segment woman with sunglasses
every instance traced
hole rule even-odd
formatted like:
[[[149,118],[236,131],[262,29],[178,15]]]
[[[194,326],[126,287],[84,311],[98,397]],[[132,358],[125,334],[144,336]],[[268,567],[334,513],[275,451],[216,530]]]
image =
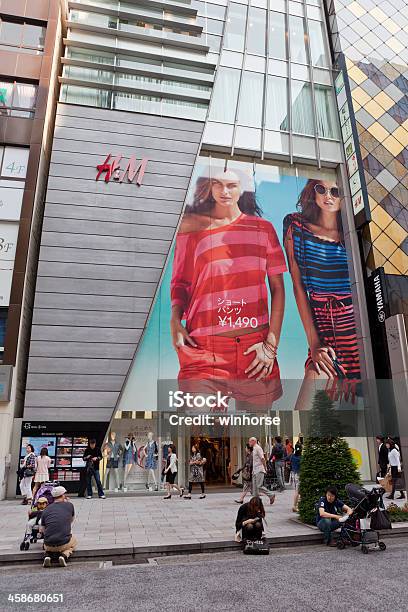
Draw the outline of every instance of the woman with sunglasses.
[[[309,408],[311,386],[310,382],[319,378],[355,381],[360,380],[360,370],[356,331],[346,251],[343,236],[340,210],[341,206],[339,190],[335,183],[326,181],[309,180],[300,195],[298,202],[298,213],[288,215],[284,220],[284,242],[293,283],[294,294],[309,346],[308,357],[305,364],[305,377],[296,405],[297,410]]]

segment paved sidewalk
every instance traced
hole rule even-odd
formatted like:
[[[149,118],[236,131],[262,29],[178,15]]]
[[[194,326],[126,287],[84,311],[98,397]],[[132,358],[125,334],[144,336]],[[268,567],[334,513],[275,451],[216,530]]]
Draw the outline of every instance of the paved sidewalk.
[[[196,493],[191,500],[181,499],[174,495],[171,500],[163,500],[163,496],[108,497],[104,500],[71,497],[76,513],[73,531],[79,542],[79,550],[85,551],[109,549],[113,552],[121,549],[232,541],[234,537],[234,524],[238,507],[234,500],[240,495],[238,491],[211,493],[202,501]],[[297,517],[292,511],[293,490],[289,489],[281,493],[277,493],[275,504],[271,506],[264,496],[266,512],[266,537],[271,538],[288,538],[316,534],[316,529],[298,522]],[[0,527],[2,535],[0,542],[0,557],[5,554],[19,552],[19,544],[23,538],[27,515],[27,507],[22,506],[16,501],[0,501]],[[41,550],[40,544],[33,544],[24,555]]]

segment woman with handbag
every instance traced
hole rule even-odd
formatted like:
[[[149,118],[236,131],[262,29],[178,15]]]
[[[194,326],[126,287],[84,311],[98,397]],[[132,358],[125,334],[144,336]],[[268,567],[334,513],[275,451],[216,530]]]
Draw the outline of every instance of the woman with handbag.
[[[252,495],[252,448],[248,443],[246,446],[246,455],[244,465],[233,474],[232,479],[236,480],[241,472],[242,478],[243,488],[239,499],[234,501],[239,504],[242,504],[247,494]]]
[[[193,445],[191,451],[191,457],[189,463],[190,474],[189,475],[189,481],[188,494],[184,495],[184,499],[191,499],[191,495],[193,483],[199,483],[201,488],[201,494],[199,498],[202,499],[206,498],[204,486],[205,482],[204,473],[204,465],[207,460],[202,458],[198,448],[196,445]]]
[[[31,504],[32,500],[32,481],[35,474],[36,468],[36,457],[34,453],[34,448],[31,444],[27,444],[26,449],[26,453],[21,470],[20,490],[23,497],[22,505],[26,505]]]
[[[392,484],[392,489],[391,494],[386,499],[394,499],[394,495],[396,489],[400,491],[399,499],[405,499],[405,494],[403,490],[403,483],[402,485],[403,477],[401,463],[401,456],[399,450],[397,446],[393,440],[389,438],[386,443],[386,447],[387,447],[389,451],[388,456],[388,462],[391,470]],[[398,487],[398,480],[401,483]]]

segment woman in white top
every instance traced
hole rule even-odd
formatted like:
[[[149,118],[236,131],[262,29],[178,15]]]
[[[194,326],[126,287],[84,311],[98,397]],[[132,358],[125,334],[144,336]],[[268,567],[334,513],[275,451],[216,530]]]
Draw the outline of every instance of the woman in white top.
[[[48,451],[47,448],[43,447],[40,452],[40,456],[36,460],[36,471],[34,479],[34,484],[33,495],[35,498],[35,495],[42,483],[49,481],[49,469],[51,465],[51,459],[48,455]]]
[[[173,444],[168,447],[168,454],[167,458],[166,467],[164,470],[164,473],[166,477],[166,483],[167,495],[163,499],[171,499],[171,491],[174,487],[179,493],[180,497],[182,497],[185,490],[174,482],[177,475],[177,459],[176,450]]]
[[[403,490],[403,480],[401,462],[401,458],[399,450],[396,444],[392,439],[387,439],[386,445],[389,451],[388,456],[388,462],[391,470],[392,484],[392,490],[391,494],[386,499],[394,499],[394,495],[396,489],[400,491],[400,499],[405,499],[405,494]],[[401,483],[398,487],[397,482]]]

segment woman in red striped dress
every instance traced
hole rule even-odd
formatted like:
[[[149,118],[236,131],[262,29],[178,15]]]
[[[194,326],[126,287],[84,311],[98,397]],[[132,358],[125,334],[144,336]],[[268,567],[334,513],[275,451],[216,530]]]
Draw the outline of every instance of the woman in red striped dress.
[[[236,171],[214,171],[211,178],[201,177],[197,180],[193,203],[186,211],[177,235],[171,287],[172,310],[171,325],[172,340],[180,361],[179,383],[182,390],[210,391],[219,390],[232,396],[238,401],[255,405],[269,405],[282,394],[278,364],[276,358],[281,330],[285,302],[283,276],[286,266],[284,255],[272,223],[260,217],[261,212],[256,202],[254,191],[243,191],[241,178]],[[269,287],[271,310],[269,314],[267,279]]]

